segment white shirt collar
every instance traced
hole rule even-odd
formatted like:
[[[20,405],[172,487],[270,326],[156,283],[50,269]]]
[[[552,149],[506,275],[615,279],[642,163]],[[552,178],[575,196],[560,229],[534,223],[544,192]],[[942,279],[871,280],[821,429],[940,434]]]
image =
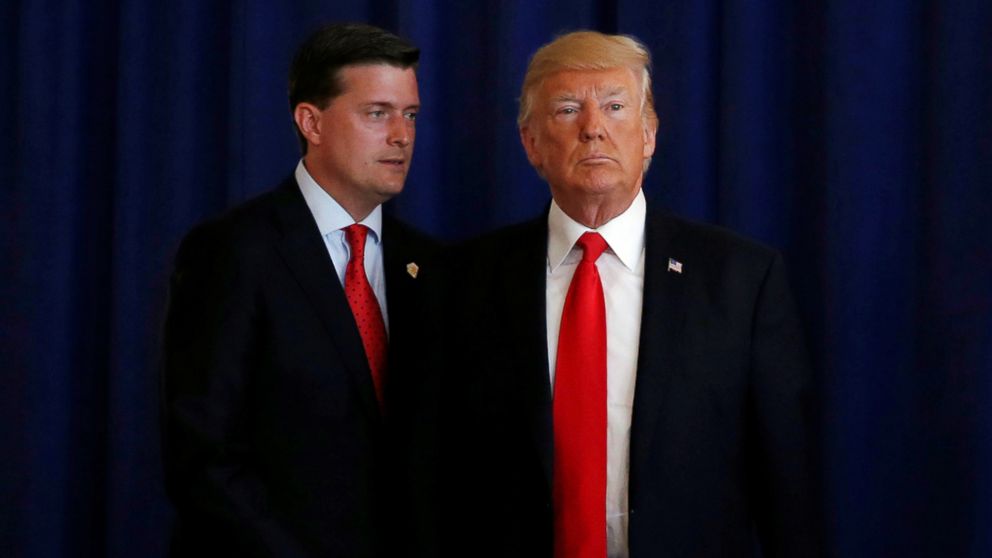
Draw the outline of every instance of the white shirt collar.
[[[549,235],[548,246],[548,268],[552,273],[562,264],[577,240],[584,233],[590,231],[599,232],[618,259],[630,270],[635,270],[643,254],[646,211],[646,204],[643,191],[639,190],[637,196],[626,210],[597,229],[591,229],[573,220],[552,200],[548,218]]]
[[[316,221],[320,234],[324,236],[355,223],[354,219],[345,209],[312,178],[301,159],[298,164],[295,171],[295,179],[308,206]],[[360,223],[370,228],[374,234],[376,239],[381,239],[382,215],[382,209],[380,204]]]

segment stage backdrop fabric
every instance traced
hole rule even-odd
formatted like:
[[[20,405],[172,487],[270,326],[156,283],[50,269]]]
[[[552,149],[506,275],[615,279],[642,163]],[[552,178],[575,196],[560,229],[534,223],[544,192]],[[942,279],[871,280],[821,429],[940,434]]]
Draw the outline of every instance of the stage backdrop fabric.
[[[172,517],[162,489],[158,423],[158,347],[169,269],[179,239],[192,225],[276,184],[290,173],[299,158],[286,99],[286,74],[292,51],[321,22],[350,20],[376,23],[411,38],[423,49],[419,76],[422,101],[413,169],[405,192],[388,210],[445,239],[456,240],[534,215],[548,203],[547,188],[526,163],[515,128],[516,100],[529,54],[559,33],[580,28],[635,34],[654,52],[654,88],[660,120],[657,151],[644,185],[649,201],[694,219],[722,224],[784,250],[816,365],[822,414],[822,479],[832,557],[992,557],[992,4],[986,0],[636,1],[275,1],[13,1],[0,6],[0,366],[0,555],[16,557],[162,557]]]

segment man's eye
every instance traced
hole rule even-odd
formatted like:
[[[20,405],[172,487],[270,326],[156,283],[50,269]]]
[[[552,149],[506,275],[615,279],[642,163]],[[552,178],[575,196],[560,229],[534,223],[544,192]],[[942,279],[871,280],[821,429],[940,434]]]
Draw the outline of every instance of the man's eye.
[[[417,117],[418,113],[414,112],[408,112],[404,114],[405,118],[411,121],[415,121]]]
[[[373,110],[375,111],[371,111],[367,114],[372,118],[377,119],[381,118],[385,116],[385,111],[379,110]]]
[[[575,113],[578,111],[573,107],[565,107],[560,110],[561,115],[562,114],[570,115]]]
[[[619,103],[613,103],[609,105],[611,111],[618,111],[623,109],[623,105]]]

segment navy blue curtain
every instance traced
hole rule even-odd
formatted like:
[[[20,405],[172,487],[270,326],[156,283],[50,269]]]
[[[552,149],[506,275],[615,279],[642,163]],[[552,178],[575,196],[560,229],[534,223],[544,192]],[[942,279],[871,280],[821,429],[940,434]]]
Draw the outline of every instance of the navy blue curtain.
[[[841,557],[992,557],[992,4],[985,0],[832,0],[748,2],[741,0],[376,1],[336,3],[313,0],[169,1],[4,1],[0,10],[0,435],[0,556],[163,556],[172,515],[161,486],[157,399],[158,340],[171,259],[180,236],[194,223],[270,187],[290,173],[298,157],[286,99],[286,74],[291,53],[307,32],[323,21],[359,20],[387,27],[414,40],[424,51],[419,75],[422,101],[415,161],[406,191],[389,210],[441,237],[455,240],[536,214],[548,200],[547,188],[527,165],[515,131],[516,98],[529,54],[562,31],[586,28],[637,35],[655,55],[655,90],[661,123],[658,149],[644,187],[651,201],[696,219],[720,223],[779,247],[786,253],[817,367],[822,405],[822,473],[831,555]]]

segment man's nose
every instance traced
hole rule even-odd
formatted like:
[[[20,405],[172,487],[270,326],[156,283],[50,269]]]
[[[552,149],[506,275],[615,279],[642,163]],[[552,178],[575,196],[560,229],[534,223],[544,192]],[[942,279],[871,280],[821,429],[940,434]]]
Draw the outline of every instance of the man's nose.
[[[605,117],[602,112],[598,107],[593,107],[582,111],[580,122],[581,130],[581,139],[584,141],[590,141],[595,139],[602,140],[605,134]]]
[[[400,147],[405,147],[411,143],[414,134],[412,121],[404,117],[396,118],[390,123],[389,134],[387,140],[390,145],[394,145]]]

